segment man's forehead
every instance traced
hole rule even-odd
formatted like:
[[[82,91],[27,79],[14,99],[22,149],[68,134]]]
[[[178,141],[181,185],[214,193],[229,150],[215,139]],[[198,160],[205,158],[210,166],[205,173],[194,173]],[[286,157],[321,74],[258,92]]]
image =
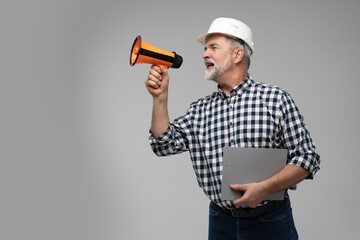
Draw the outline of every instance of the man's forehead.
[[[206,40],[206,45],[221,44],[225,42],[226,42],[226,37],[224,35],[216,34],[217,35],[213,34],[215,35],[210,35]]]

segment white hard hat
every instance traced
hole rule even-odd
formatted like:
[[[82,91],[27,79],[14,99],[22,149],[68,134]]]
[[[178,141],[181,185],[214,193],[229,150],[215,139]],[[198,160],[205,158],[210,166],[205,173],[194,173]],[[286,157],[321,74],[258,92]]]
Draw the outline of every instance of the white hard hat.
[[[240,21],[235,19],[229,18],[225,18],[221,17],[214,20],[210,26],[208,32],[200,36],[197,40],[200,43],[204,45],[206,44],[207,36],[211,34],[220,34],[235,38],[241,39],[243,41],[249,46],[251,50],[251,55],[254,51],[254,43],[252,39],[252,31],[247,25]]]

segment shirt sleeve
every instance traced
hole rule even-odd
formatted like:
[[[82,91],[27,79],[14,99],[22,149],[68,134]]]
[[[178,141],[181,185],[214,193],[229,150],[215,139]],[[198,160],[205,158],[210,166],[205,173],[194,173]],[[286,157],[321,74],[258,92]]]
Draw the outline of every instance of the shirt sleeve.
[[[190,108],[186,113],[186,114],[176,119],[171,123],[169,125],[166,131],[160,136],[156,140],[150,129],[149,134],[149,139],[150,145],[154,153],[158,156],[163,156],[172,155],[188,151],[189,147],[189,137],[191,134],[192,130],[190,118],[191,118],[191,113],[192,105]]]
[[[170,123],[167,130],[160,136],[156,139],[153,135],[150,129],[149,134],[150,134],[149,139],[150,145],[154,153],[158,156],[164,156],[177,154],[188,150],[186,140],[180,131],[171,123]]]
[[[308,179],[313,179],[314,175],[320,168],[320,157],[315,151],[316,147],[312,140],[304,122],[303,118],[293,100],[288,93],[285,93],[282,98],[280,109],[280,124],[282,129],[283,137],[284,147],[289,150],[289,155],[288,164],[291,164],[299,166],[305,169],[310,172]]]

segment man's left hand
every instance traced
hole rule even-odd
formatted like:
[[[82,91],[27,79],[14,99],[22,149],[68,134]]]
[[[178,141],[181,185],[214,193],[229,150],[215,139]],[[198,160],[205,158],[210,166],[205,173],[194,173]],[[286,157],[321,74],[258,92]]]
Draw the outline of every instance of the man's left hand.
[[[253,208],[257,207],[260,202],[264,200],[265,196],[267,195],[266,190],[264,184],[260,182],[260,183],[238,184],[233,184],[229,186],[234,190],[243,192],[243,196],[240,198],[233,201],[234,205],[238,207],[239,206],[245,206]]]

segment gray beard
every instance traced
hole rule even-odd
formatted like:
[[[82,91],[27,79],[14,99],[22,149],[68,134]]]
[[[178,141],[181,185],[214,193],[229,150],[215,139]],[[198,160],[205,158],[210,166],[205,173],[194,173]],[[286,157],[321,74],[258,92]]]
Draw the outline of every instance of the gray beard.
[[[205,60],[214,64],[214,66],[212,70],[206,70],[204,76],[206,80],[214,80],[222,74],[230,67],[231,63],[231,54],[229,54],[223,62],[219,65],[216,64],[215,61],[211,60]]]

